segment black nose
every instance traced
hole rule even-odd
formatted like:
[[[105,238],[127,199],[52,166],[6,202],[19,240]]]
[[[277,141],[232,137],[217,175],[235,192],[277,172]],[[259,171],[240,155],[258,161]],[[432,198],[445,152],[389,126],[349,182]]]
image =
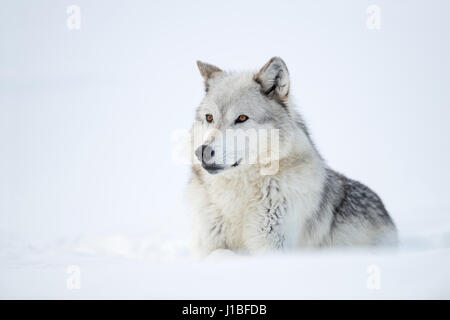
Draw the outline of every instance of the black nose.
[[[207,145],[202,145],[195,150],[195,154],[199,160],[200,161],[208,164],[214,161],[210,161],[212,160],[215,154],[215,152],[211,146]]]

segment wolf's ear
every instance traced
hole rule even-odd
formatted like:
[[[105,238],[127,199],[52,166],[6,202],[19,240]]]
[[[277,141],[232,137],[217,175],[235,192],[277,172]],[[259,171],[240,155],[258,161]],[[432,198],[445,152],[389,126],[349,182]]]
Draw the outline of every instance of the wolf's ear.
[[[270,97],[275,97],[279,99],[283,102],[287,100],[289,93],[289,88],[290,84],[289,75],[287,67],[285,63],[281,58],[277,57],[273,57],[266,63],[258,73],[254,76],[254,80],[260,84],[262,88],[263,93]]]
[[[204,79],[205,87],[205,91],[208,91],[209,87],[209,80],[211,79],[220,73],[224,72],[219,68],[213,65],[199,61],[197,61],[197,64],[201,74]]]

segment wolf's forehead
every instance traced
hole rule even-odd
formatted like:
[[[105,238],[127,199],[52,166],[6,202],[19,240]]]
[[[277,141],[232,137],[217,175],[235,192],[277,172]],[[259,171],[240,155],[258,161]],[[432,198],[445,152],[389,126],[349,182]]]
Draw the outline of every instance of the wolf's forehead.
[[[223,113],[231,109],[246,107],[246,106],[251,107],[253,103],[257,103],[260,97],[259,86],[253,79],[253,74],[247,73],[243,74],[227,76],[221,79],[218,79],[211,85],[207,101],[220,111]]]

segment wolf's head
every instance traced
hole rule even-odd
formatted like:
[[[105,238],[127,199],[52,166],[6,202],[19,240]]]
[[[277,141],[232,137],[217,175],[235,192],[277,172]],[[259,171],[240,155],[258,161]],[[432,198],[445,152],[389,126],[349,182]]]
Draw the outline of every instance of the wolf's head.
[[[226,72],[213,65],[198,61],[197,63],[205,85],[205,95],[196,112],[196,119],[193,127],[194,147],[195,152],[194,163],[200,164],[210,174],[229,172],[251,165],[271,165],[289,154],[293,148],[301,146],[301,139],[306,140],[307,134],[299,116],[291,106],[290,101],[290,82],[287,66],[281,58],[273,57],[257,72]]]

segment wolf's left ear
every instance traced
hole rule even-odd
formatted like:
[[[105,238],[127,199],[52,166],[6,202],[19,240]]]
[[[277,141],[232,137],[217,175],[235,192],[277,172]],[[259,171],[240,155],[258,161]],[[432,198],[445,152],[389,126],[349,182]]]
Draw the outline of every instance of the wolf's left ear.
[[[287,67],[285,63],[281,58],[277,57],[273,57],[266,63],[258,73],[254,76],[254,80],[260,84],[264,93],[265,94],[270,97],[275,97],[279,99],[284,102],[288,99],[290,82],[289,75]]]
[[[209,87],[209,80],[211,79],[220,73],[224,72],[219,68],[213,65],[199,61],[197,61],[197,64],[200,72],[204,80],[205,86],[205,91],[208,91]]]

